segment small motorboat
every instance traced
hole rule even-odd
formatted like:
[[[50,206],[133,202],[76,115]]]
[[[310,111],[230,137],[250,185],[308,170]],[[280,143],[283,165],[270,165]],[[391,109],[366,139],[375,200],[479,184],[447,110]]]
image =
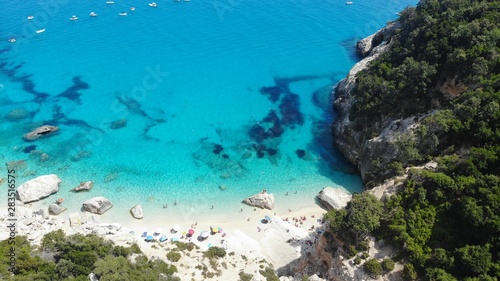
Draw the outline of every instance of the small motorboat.
[[[46,31],[46,29],[39,29],[41,30],[36,30],[37,35],[38,34],[42,33]]]
[[[354,3],[350,1],[349,1],[345,3],[347,4],[345,5],[352,5]]]
[[[114,4],[114,1],[107,1],[106,4]]]
[[[7,40],[11,43],[15,43],[16,41],[16,39],[15,38],[11,38]]]
[[[69,18],[71,21],[75,21],[78,20],[78,16],[77,18],[74,14],[73,16]]]
[[[153,7],[157,7],[157,4],[154,2],[150,3],[149,2],[149,6]]]
[[[131,11],[135,11],[135,7],[131,7],[130,10]]]
[[[123,12],[119,13],[119,16],[127,16],[127,13],[126,12]]]
[[[95,12],[91,12],[90,15],[92,17],[96,17],[97,15]]]
[[[35,17],[31,15],[26,18],[29,20],[31,20]]]

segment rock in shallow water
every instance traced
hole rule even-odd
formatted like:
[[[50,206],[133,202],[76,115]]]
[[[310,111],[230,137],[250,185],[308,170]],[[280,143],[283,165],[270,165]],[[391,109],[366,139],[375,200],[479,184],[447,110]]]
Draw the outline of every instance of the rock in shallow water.
[[[89,191],[93,186],[93,182],[91,181],[87,181],[85,182],[81,182],[79,186],[74,188],[73,191],[77,192],[80,191]]]
[[[56,126],[44,125],[42,126],[37,128],[32,131],[31,132],[24,135],[24,139],[28,141],[32,141],[37,139],[43,136],[46,136],[55,132],[59,130],[60,129]]]

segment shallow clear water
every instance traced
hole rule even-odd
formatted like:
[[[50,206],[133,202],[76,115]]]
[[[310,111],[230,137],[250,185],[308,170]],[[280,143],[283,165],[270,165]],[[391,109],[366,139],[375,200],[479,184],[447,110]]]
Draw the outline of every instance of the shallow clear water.
[[[0,2],[0,131],[1,161],[6,162],[24,160],[18,167],[19,182],[44,174],[55,173],[63,180],[59,194],[68,205],[78,206],[83,200],[99,195],[107,197],[116,204],[128,209],[136,203],[159,207],[165,203],[189,204],[191,210],[201,210],[211,205],[236,207],[240,200],[265,188],[284,202],[286,191],[312,203],[314,194],[326,186],[341,186],[354,193],[363,189],[360,179],[332,147],[330,125],[333,119],[331,87],[344,77],[356,60],[353,48],[356,40],[372,33],[397,16],[397,12],[416,1],[378,1],[360,0],[349,6],[343,1],[203,1],[180,2],[158,1],[158,8],[151,8],[147,1],[117,0],[111,6],[104,0],[79,1],[55,0],[51,2],[27,0]],[[60,129],[56,135],[30,142],[23,141],[22,135],[41,124],[57,125]],[[87,179],[96,182],[91,193],[68,195],[69,190]],[[125,127],[111,129],[111,121],[126,120]],[[7,114],[17,108],[17,119]],[[76,22],[68,19],[73,15],[80,17]],[[12,37],[18,39],[14,44],[7,41]],[[97,13],[98,17],[89,17],[91,11]],[[117,15],[126,10],[127,16]],[[269,94],[263,94],[263,86]]]

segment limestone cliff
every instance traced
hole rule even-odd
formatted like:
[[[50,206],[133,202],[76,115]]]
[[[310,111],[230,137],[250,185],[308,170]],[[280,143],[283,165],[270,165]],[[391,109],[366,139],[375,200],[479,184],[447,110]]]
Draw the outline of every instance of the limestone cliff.
[[[366,131],[355,126],[355,122],[350,115],[351,108],[355,102],[352,92],[356,84],[357,74],[361,71],[369,67],[371,62],[389,49],[391,45],[391,39],[399,25],[395,23],[391,23],[374,34],[356,43],[358,55],[367,55],[352,68],[346,78],[340,81],[335,88],[335,98],[334,106],[338,113],[333,129],[334,140],[335,144],[348,160],[359,169],[364,185],[370,188],[386,179],[398,175],[392,170],[386,168],[397,160],[401,162],[400,143],[409,140],[414,142],[417,136],[413,133],[422,119],[435,113],[434,111],[402,119],[388,119],[381,123],[374,124],[375,131]],[[408,163],[402,163],[404,167]]]

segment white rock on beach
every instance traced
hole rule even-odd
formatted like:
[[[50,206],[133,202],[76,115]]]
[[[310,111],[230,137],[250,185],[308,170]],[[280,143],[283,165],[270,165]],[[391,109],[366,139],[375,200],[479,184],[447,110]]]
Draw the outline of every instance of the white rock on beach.
[[[338,209],[344,208],[351,199],[353,195],[343,188],[339,187],[326,187],[319,192],[318,197],[320,200],[328,210],[335,209],[340,210]]]
[[[58,215],[68,209],[57,204],[51,204],[48,208],[49,214],[54,215]]]
[[[137,219],[142,219],[144,217],[143,213],[143,209],[141,205],[134,205],[136,206],[132,207],[130,211],[133,217]]]
[[[59,189],[59,184],[61,183],[61,179],[54,174],[44,175],[28,181],[22,184],[17,190],[17,197],[21,202],[26,203],[37,201],[50,195],[57,192]]]
[[[245,199],[244,198],[244,202],[252,206],[261,207],[259,208],[272,210],[274,207],[274,196],[275,195],[267,193],[265,190],[260,193],[256,194]]]
[[[84,202],[82,208],[86,211],[96,214],[102,214],[109,210],[113,205],[109,200],[103,197],[95,197],[93,198],[88,200]]]

